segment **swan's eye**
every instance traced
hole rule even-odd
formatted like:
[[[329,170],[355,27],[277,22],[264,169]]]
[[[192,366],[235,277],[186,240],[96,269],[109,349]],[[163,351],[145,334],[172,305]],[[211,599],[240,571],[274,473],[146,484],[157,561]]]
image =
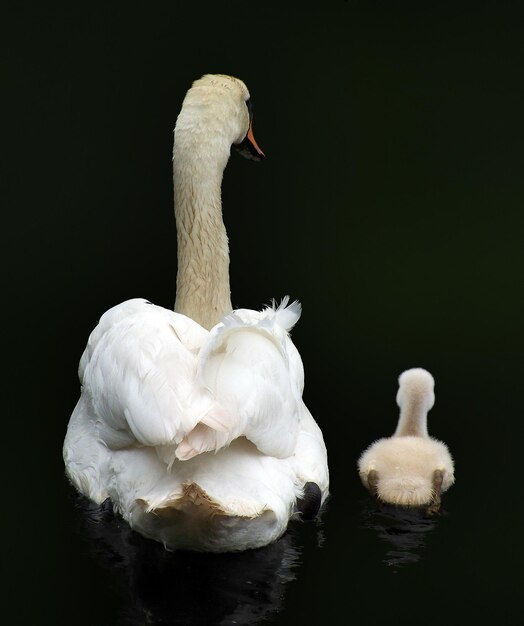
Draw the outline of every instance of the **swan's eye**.
[[[252,104],[250,99],[249,97],[246,101],[246,105],[248,110],[250,123],[252,121],[253,113]]]

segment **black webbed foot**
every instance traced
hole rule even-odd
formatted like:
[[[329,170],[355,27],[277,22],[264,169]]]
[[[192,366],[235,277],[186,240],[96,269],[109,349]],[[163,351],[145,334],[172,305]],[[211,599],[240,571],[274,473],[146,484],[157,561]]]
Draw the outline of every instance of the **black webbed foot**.
[[[317,515],[320,509],[322,496],[319,486],[313,482],[307,482],[304,486],[304,492],[302,497],[297,500],[297,508],[300,513],[303,520],[313,520]]]

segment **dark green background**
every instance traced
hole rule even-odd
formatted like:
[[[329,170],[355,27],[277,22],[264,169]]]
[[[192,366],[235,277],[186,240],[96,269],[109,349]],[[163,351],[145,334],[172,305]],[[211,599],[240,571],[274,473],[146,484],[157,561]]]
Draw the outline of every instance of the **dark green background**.
[[[253,164],[233,155],[224,178],[223,206],[230,242],[233,305],[256,308],[287,294],[303,303],[303,316],[292,335],[306,366],[305,400],[325,434],[332,478],[332,499],[323,520],[324,547],[315,547],[312,529],[306,529],[300,567],[272,624],[338,623],[340,613],[371,624],[460,623],[485,617],[513,625],[523,619],[518,594],[522,560],[521,407],[523,337],[522,329],[524,24],[516,3],[387,3],[325,2],[315,11],[298,2],[285,8],[256,3],[81,4],[53,8],[22,3],[1,19],[2,109],[1,199],[3,214],[5,360],[8,372],[3,455],[8,464],[3,476],[6,568],[17,595],[10,596],[22,623],[121,624],[122,600],[114,590],[116,573],[101,568],[73,527],[74,511],[63,473],[61,447],[67,423],[80,391],[75,371],[90,330],[108,307],[134,296],[171,308],[174,302],[176,258],[171,171],[172,130],[186,89],[203,73],[228,73],[243,78],[251,92],[257,141],[268,156],[263,164]],[[384,543],[362,526],[361,511],[369,501],[355,474],[358,455],[375,438],[392,433],[396,423],[395,394],[399,372],[414,365],[428,368],[436,378],[436,404],[429,417],[429,432],[447,442],[456,460],[457,483],[444,498],[445,510],[418,563],[394,572],[383,563]]]

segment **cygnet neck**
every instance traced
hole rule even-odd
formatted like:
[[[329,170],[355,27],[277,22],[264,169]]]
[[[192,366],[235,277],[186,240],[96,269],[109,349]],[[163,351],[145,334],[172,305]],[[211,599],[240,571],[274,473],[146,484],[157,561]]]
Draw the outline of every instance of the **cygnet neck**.
[[[427,424],[427,404],[424,398],[417,395],[413,395],[405,400],[401,408],[398,424],[394,436],[409,436],[428,437]]]

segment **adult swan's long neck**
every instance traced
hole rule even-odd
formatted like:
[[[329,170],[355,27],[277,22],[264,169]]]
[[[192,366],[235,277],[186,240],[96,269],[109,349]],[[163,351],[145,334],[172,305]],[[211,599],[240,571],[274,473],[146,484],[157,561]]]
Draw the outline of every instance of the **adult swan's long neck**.
[[[183,108],[176,124],[173,157],[174,194],[177,235],[177,257],[178,265],[175,310],[193,319],[207,329],[212,328],[222,316],[232,310],[230,295],[228,238],[222,218],[221,195],[222,176],[230,154],[230,143],[215,124],[205,124],[203,120]]]

